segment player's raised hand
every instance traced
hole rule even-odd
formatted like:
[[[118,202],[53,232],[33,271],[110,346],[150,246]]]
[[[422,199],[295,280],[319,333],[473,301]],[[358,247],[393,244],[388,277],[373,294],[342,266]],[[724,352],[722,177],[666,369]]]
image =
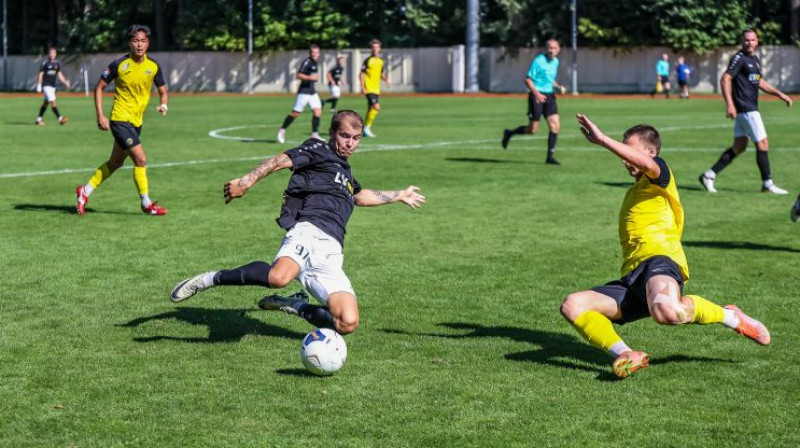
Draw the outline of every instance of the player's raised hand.
[[[580,126],[581,131],[589,142],[595,144],[601,144],[603,140],[606,136],[588,117],[583,114],[577,114],[577,120]]]
[[[109,130],[109,122],[107,118],[103,115],[99,115],[97,118],[97,125],[100,130],[105,131]]]
[[[401,192],[398,199],[413,209],[419,208],[426,202],[426,198],[422,195],[417,192],[421,189],[419,187],[411,185],[406,189]]]
[[[236,178],[228,182],[224,185],[223,190],[225,202],[227,204],[236,198],[242,197],[247,191],[247,189],[241,185],[241,179]]]

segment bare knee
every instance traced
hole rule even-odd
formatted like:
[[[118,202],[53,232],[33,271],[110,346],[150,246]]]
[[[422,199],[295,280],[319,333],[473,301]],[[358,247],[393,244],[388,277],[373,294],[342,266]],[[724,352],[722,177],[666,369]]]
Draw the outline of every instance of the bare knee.
[[[358,316],[355,316],[355,318],[350,318],[338,319],[336,322],[336,329],[338,333],[344,335],[352,333],[356,330],[359,324]]]
[[[563,317],[569,321],[573,322],[588,309],[586,302],[582,297],[580,293],[572,293],[565,297],[561,305],[560,310]]]
[[[550,126],[550,132],[557,134],[560,132],[560,123],[552,123]]]
[[[682,310],[675,306],[659,303],[652,305],[651,312],[651,316],[656,323],[664,325],[678,325],[684,323],[686,318],[685,314]]]
[[[294,275],[290,271],[284,270],[274,268],[269,270],[268,277],[268,282],[271,288],[282,288],[288,286],[294,279]]]
[[[380,105],[381,104],[377,103],[372,106],[372,108],[377,112],[381,111],[380,110]]]

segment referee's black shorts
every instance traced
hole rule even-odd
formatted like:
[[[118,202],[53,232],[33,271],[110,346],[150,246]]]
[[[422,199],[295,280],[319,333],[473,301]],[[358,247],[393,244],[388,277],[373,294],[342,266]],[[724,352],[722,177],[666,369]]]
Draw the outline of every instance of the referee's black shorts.
[[[537,102],[533,94],[529,92],[528,101],[528,116],[530,121],[539,121],[542,115],[546,118],[552,115],[558,114],[558,110],[555,93],[548,93],[542,94],[546,97],[546,101],[541,103]]]

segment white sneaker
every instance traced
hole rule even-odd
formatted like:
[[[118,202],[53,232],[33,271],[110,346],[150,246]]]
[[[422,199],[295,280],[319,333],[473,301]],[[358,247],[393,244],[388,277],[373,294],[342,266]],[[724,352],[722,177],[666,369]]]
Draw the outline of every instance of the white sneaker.
[[[714,186],[715,180],[714,178],[710,177],[705,173],[704,173],[699,177],[699,181],[705,190],[710,193],[718,193]]]
[[[280,144],[284,144],[285,142],[285,131],[284,129],[280,129],[278,132],[277,136],[277,140]]]
[[[791,221],[796,223],[800,217],[800,197],[798,197],[797,201],[796,201],[791,209],[790,214]]]
[[[762,192],[767,193],[769,193],[777,195],[784,195],[788,194],[788,191],[783,189],[779,187],[773,183],[771,183],[767,186],[766,184],[762,188]]]
[[[206,275],[212,272],[207,272],[184,280],[178,283],[171,292],[170,299],[174,302],[181,302],[188,299],[194,295],[207,289],[213,288],[216,285],[206,285],[203,280]]]
[[[366,126],[364,128],[364,136],[372,138],[376,137],[376,135],[371,132],[370,127]]]
[[[314,132],[311,134],[311,138],[322,140],[319,133],[318,132]]]

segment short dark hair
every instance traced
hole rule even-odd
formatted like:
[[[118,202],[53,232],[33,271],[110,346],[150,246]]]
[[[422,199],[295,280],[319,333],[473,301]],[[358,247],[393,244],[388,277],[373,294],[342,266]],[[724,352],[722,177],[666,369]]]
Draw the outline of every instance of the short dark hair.
[[[627,142],[630,137],[635,135],[645,145],[653,149],[655,149],[656,155],[660,154],[661,144],[660,135],[656,129],[653,126],[645,124],[640,124],[627,129],[623,136],[623,142]]]
[[[127,35],[129,40],[134,38],[138,32],[144,32],[148,38],[151,34],[151,30],[148,26],[144,25],[135,24],[129,27]]]
[[[320,46],[316,44],[311,44],[309,47],[309,51],[316,49],[320,49]]]
[[[332,120],[329,132],[332,137],[339,129],[342,123],[346,121],[353,125],[355,125],[363,130],[364,125],[363,118],[356,112],[352,110],[339,110],[334,116]]]
[[[748,33],[752,33],[756,35],[756,37],[758,37],[758,33],[755,29],[749,28],[747,29],[745,29],[741,34],[742,38],[743,37]]]
[[[369,43],[370,46],[377,44],[382,46],[382,42],[380,40],[376,39],[372,39]]]

